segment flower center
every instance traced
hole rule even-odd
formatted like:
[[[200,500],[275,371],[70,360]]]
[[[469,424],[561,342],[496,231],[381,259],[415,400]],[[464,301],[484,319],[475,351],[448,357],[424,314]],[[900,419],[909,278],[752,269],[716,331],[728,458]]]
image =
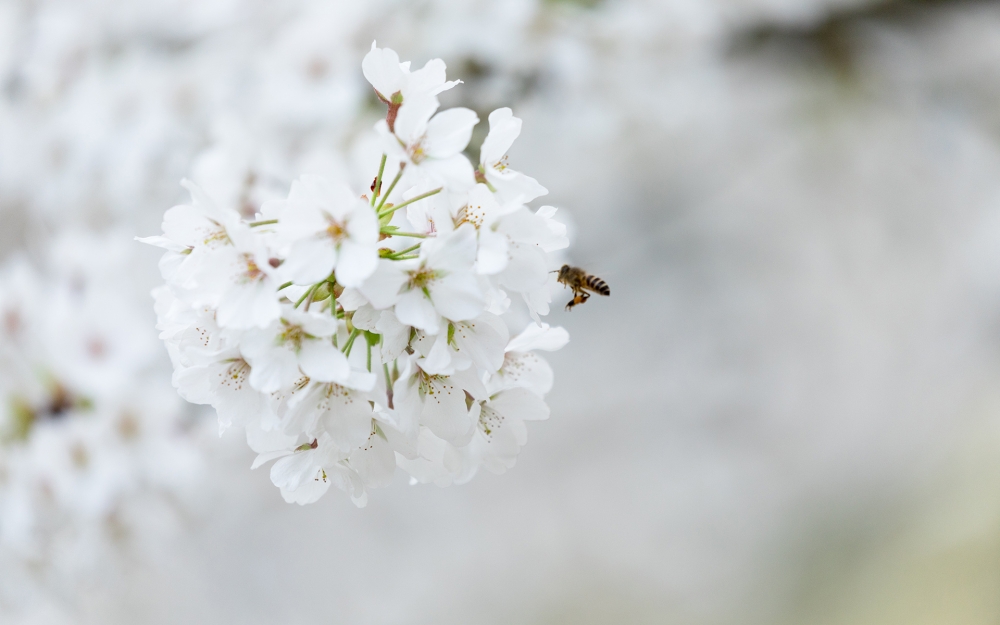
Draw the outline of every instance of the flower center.
[[[248,253],[243,253],[241,259],[244,266],[243,270],[240,275],[241,281],[245,283],[258,281],[264,278],[265,274],[256,263],[252,255]]]
[[[229,388],[234,391],[241,391],[250,373],[250,367],[248,363],[240,357],[231,361],[230,365],[222,372],[218,375],[221,379],[221,385]]]
[[[215,247],[216,245],[223,244],[230,244],[231,242],[229,237],[224,227],[216,222],[212,222],[217,228],[208,231],[202,241],[203,245]]]
[[[442,275],[441,272],[422,267],[409,273],[410,277],[408,284],[409,289],[425,289]]]
[[[282,345],[291,345],[296,352],[301,349],[303,341],[312,337],[304,331],[302,327],[298,325],[292,325],[282,318],[281,322],[284,326],[284,330],[277,336],[277,342]]]
[[[418,386],[418,395],[424,399],[437,399],[438,403],[441,399],[434,397],[441,394],[450,394],[454,390],[454,386],[448,383],[449,377],[436,374],[432,375],[427,373],[420,369],[416,375]]]
[[[410,147],[408,151],[411,159],[414,164],[418,164],[425,160],[427,156],[422,144],[423,138],[417,142],[417,143]]]
[[[346,237],[347,232],[344,224],[328,217],[329,224],[326,230],[328,236],[338,243]]]

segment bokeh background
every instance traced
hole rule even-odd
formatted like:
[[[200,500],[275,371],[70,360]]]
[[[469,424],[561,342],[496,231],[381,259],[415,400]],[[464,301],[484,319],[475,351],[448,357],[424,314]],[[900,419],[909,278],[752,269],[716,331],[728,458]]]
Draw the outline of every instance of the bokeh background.
[[[1000,624],[1000,5],[986,1],[772,0],[440,0],[356,2],[232,0],[3,0],[0,4],[0,252],[5,268],[26,261],[56,273],[67,264],[130,269],[112,288],[146,320],[126,341],[155,339],[149,289],[158,284],[157,253],[130,240],[156,232],[164,210],[185,197],[178,180],[187,175],[250,213],[301,173],[347,166],[379,113],[359,68],[373,38],[419,64],[439,56],[465,85],[443,95],[444,103],[488,111],[509,104],[525,125],[510,161],[545,185],[572,229],[571,260],[607,280],[613,295],[550,319],[568,329],[573,341],[549,359],[556,373],[550,421],[534,424],[516,467],[502,477],[484,473],[462,487],[409,486],[402,474],[360,511],[337,492],[306,508],[285,504],[236,432],[217,438],[211,415],[180,405],[172,418],[197,458],[164,504],[132,503],[131,526],[93,539],[101,550],[76,549],[71,567],[58,547],[26,563],[11,546],[0,552],[0,621],[13,623],[756,624]],[[66,236],[104,241],[66,260]],[[169,383],[169,364],[158,350],[149,375]],[[8,270],[3,292],[18,299]],[[0,470],[0,491],[17,485]]]

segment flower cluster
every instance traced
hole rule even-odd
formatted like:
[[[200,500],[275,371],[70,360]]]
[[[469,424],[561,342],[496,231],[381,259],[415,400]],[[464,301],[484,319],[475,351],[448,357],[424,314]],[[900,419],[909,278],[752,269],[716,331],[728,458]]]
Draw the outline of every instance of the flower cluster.
[[[507,107],[492,112],[476,168],[464,154],[479,118],[468,108],[439,111],[438,94],[459,84],[447,81],[444,62],[435,59],[414,71],[391,50],[373,47],[363,61],[363,73],[389,111],[374,129],[383,152],[369,189],[353,189],[346,180],[306,175],[295,180],[286,199],[265,202],[252,222],[244,219],[236,206],[219,203],[190,181],[191,203],[173,207],[164,216],[163,235],[140,240],[167,249],[160,265],[166,284],[155,291],[158,326],[175,366],[174,383],[185,400],[215,407],[221,428],[245,426],[249,446],[259,454],[254,467],[275,459],[270,477],[287,501],[303,504],[317,500],[333,483],[364,506],[367,488],[388,485],[398,465],[417,481],[445,485],[469,480],[481,466],[499,473],[512,466],[526,438],[525,422],[549,416],[543,397],[552,385],[552,371],[535,350],[555,350],[567,343],[568,333],[540,321],[548,312],[557,251],[567,246],[565,227],[554,219],[555,207],[530,208],[526,205],[547,192],[537,181],[509,167],[506,155],[522,125]]]
[[[18,255],[0,267],[0,547],[25,563],[67,573],[89,566],[95,546],[123,534],[134,536],[145,523],[139,516],[150,495],[161,494],[164,501],[188,485],[199,458],[185,428],[184,408],[157,368],[158,350],[155,335],[149,329],[146,309],[130,294],[128,272],[134,251],[120,231],[106,238],[67,233],[53,240],[51,257],[33,263]]]

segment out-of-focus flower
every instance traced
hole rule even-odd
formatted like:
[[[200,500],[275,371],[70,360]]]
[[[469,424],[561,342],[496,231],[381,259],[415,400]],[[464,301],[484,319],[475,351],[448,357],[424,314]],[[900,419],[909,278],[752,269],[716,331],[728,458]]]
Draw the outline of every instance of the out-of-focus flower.
[[[44,566],[54,570],[87,569],[97,562],[78,554],[96,548],[95,536],[110,544],[123,530],[141,536],[142,528],[129,526],[128,513],[132,502],[152,496],[173,497],[193,479],[199,457],[187,432],[184,408],[167,386],[148,318],[128,273],[134,257],[120,231],[101,238],[71,232],[55,239],[45,261],[33,264],[16,257],[0,268],[0,400],[0,545],[32,566]]]

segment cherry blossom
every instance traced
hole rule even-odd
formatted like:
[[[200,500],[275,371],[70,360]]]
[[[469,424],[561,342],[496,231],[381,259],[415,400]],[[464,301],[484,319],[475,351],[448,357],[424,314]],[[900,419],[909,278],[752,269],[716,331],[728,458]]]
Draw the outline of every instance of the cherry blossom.
[[[463,154],[478,118],[471,109],[438,110],[437,94],[459,83],[446,80],[444,63],[435,59],[412,73],[392,50],[373,47],[363,62],[363,73],[389,107],[369,138],[384,150],[368,191],[359,194],[336,168],[295,178],[285,198],[265,200],[257,211],[220,204],[195,184],[185,183],[193,201],[166,211],[163,235],[140,240],[166,249],[161,265],[165,285],[154,291],[158,326],[174,366],[174,384],[184,399],[216,408],[220,430],[242,426],[257,457],[254,468],[271,463],[270,478],[286,501],[304,504],[315,501],[333,486],[346,492],[357,506],[367,503],[368,490],[389,485],[399,467],[416,481],[444,485],[466,482],[482,467],[498,473],[512,467],[526,440],[526,422],[546,419],[550,412],[543,398],[554,382],[551,368],[534,352],[559,348],[569,339],[564,331],[540,322],[547,312],[556,253],[568,245],[565,227],[554,219],[555,207],[531,208],[526,204],[546,191],[531,178],[507,168],[503,157],[522,127],[507,108],[493,112],[478,174]],[[511,310],[514,297],[525,301],[533,323]]]

